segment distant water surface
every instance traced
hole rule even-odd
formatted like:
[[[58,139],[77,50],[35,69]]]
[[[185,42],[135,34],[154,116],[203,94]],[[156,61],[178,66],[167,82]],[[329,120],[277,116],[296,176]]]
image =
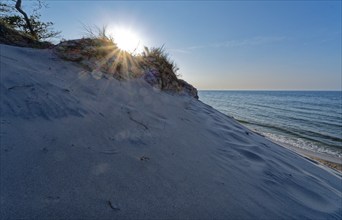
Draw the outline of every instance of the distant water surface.
[[[226,114],[232,116],[240,122],[251,129],[255,130],[280,143],[316,152],[328,154],[342,159],[342,91],[199,91],[200,100]]]

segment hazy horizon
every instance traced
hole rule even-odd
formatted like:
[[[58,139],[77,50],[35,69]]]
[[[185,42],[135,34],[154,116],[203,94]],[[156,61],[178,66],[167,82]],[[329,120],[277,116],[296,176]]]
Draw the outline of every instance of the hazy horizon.
[[[154,47],[165,45],[167,51],[180,68],[179,72],[185,80],[192,84],[200,90],[341,90],[341,2],[337,1],[261,2],[238,2],[234,1],[222,2],[139,2],[97,1],[47,1],[49,8],[42,9],[42,20],[54,22],[56,30],[61,30],[63,38],[70,39],[82,37],[84,31],[82,24],[102,26],[106,25],[110,31],[117,26],[134,32],[139,39],[139,44]],[[23,2],[24,6],[29,3]]]
[[[270,92],[274,91],[283,92],[342,92],[341,88],[340,90],[288,90],[275,90],[277,89],[271,90],[261,89],[257,90],[245,89],[197,89],[200,91],[263,91]]]

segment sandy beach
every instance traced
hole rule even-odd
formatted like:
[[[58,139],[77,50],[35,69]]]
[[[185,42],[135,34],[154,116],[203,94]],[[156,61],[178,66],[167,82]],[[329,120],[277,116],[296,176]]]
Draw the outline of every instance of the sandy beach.
[[[269,138],[266,139],[268,139],[278,144],[278,145],[290,150],[295,153],[305,158],[312,160],[313,163],[319,164],[325,167],[330,168],[336,171],[340,174],[342,174],[342,159],[328,155],[323,153],[319,153],[303,149],[282,143],[276,141]],[[261,136],[266,138],[265,136],[258,131],[251,130],[255,133]]]
[[[7,219],[342,219],[341,175],[268,140],[246,128],[230,117],[188,95],[164,92],[152,87],[143,78],[121,81],[108,77],[101,77],[73,63],[62,60],[49,49],[42,50],[0,45],[1,53],[0,109],[1,117],[1,152],[0,219]]]
[[[284,147],[293,151],[307,158],[309,158],[315,161],[324,166],[328,167],[337,171],[341,174],[342,174],[342,160],[341,158],[333,157],[332,156],[321,153],[318,153],[302,149],[299,149],[294,147],[283,145]]]

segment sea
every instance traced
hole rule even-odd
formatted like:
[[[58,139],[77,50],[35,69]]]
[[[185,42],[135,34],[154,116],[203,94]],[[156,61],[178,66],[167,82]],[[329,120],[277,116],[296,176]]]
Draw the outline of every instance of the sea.
[[[342,91],[213,91],[199,91],[199,99],[203,102],[215,108],[225,114],[233,117],[242,124],[255,131],[280,144],[299,148],[340,158],[342,159]]]

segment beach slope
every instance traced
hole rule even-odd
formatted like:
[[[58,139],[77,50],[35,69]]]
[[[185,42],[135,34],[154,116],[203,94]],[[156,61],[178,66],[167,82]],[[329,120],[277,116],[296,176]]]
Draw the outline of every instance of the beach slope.
[[[142,79],[123,81],[98,77],[73,63],[61,60],[48,49],[43,50],[1,45],[1,70],[0,93],[1,134],[0,219],[186,219],[342,219],[341,176],[328,169],[324,169],[313,162],[269,141],[244,127],[231,118],[190,96],[162,92],[153,88]]]

